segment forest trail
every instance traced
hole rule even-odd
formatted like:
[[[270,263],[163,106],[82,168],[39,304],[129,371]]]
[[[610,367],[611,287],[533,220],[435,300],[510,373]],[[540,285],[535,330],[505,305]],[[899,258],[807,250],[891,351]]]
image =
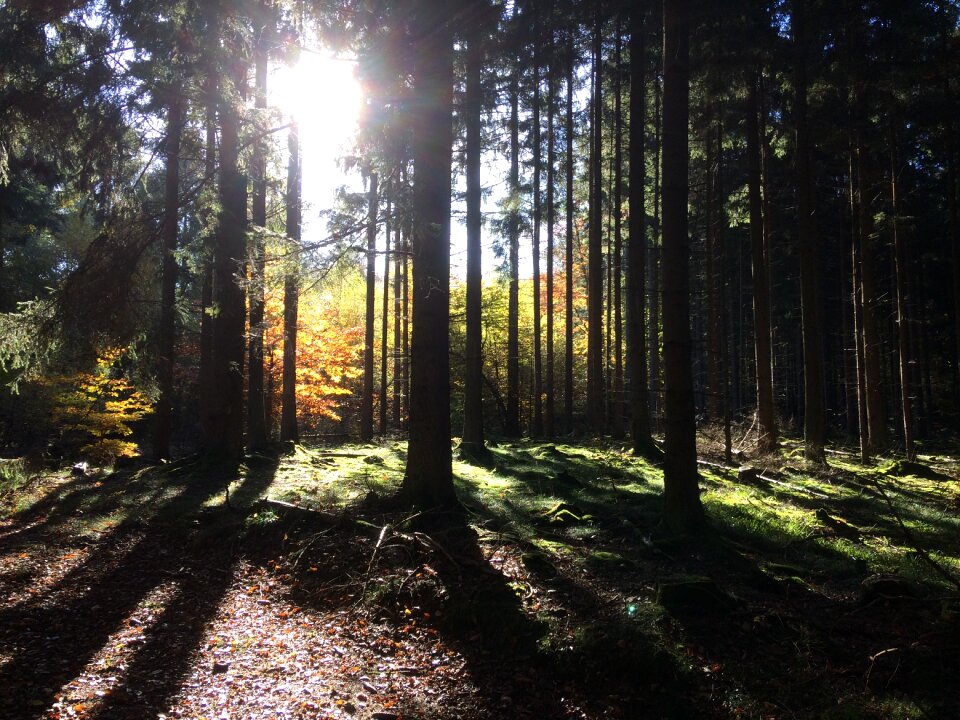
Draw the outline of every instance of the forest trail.
[[[706,504],[722,532],[708,542],[680,543],[652,538],[659,494],[657,470],[616,450],[524,443],[494,448],[492,468],[457,464],[468,523],[430,528],[385,509],[384,498],[402,468],[402,445],[360,446],[348,450],[304,448],[280,459],[252,459],[241,476],[216,482],[201,465],[184,463],[85,476],[45,473],[6,499],[0,527],[0,686],[0,716],[14,720],[30,718],[428,718],[863,717],[953,717],[957,700],[947,692],[957,659],[957,597],[914,563],[914,574],[877,573],[896,537],[895,522],[883,516],[880,498],[854,486],[856,475],[836,469],[832,482],[794,476],[763,488],[743,488],[706,474]],[[931,517],[935,503],[957,503],[957,480],[946,474],[938,480],[907,479],[890,491],[897,506],[909,491],[926,502],[923,530],[917,517],[906,519],[919,535],[955,533],[956,513]],[[936,556],[948,568],[956,568],[955,540]]]

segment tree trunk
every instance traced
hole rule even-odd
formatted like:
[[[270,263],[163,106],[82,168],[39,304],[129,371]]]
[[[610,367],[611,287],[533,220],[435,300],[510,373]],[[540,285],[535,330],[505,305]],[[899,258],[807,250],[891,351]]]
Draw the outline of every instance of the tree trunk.
[[[457,505],[452,478],[452,463],[450,439],[449,294],[450,262],[450,202],[452,147],[453,39],[448,17],[431,6],[417,7],[419,19],[414,58],[413,150],[414,164],[413,221],[413,321],[411,345],[410,427],[407,463],[402,492],[413,505],[425,508]]]
[[[717,163],[714,187],[714,195],[716,199],[716,223],[715,240],[719,252],[716,283],[719,287],[720,321],[720,333],[721,397],[723,420],[725,461],[732,464],[732,444],[729,359],[728,336],[728,256],[725,239],[727,227],[727,219],[724,207],[723,175],[724,169],[722,112],[718,112],[716,127],[716,141]]]
[[[410,237],[411,228],[409,222],[404,225],[403,246],[402,288],[402,313],[403,317],[402,340],[402,360],[401,364],[402,376],[402,388],[403,398],[402,407],[403,429],[409,430],[410,400],[410,269],[411,244]]]
[[[541,341],[542,335],[541,284],[540,269],[541,253],[540,238],[542,214],[541,191],[542,158],[541,135],[541,88],[539,39],[538,34],[540,28],[537,15],[535,19],[534,43],[532,116],[533,184],[533,227],[532,250],[533,288],[533,353],[534,357],[533,408],[532,436],[540,438],[543,434],[543,406],[542,402],[543,384],[542,350]]]
[[[213,298],[214,256],[218,245],[217,234],[219,230],[213,212],[207,212],[204,219],[209,228],[204,243],[202,265],[199,374],[199,414],[204,438],[208,436],[211,430],[209,423],[213,415],[213,405],[215,401],[215,377],[213,372],[214,330]],[[204,160],[205,182],[214,183],[217,179],[217,117],[218,75],[212,61],[204,84],[205,116],[205,137]],[[208,30],[213,37],[217,34],[212,27]]]
[[[654,420],[651,424],[651,433],[654,422],[659,427],[662,406],[661,399],[661,340],[660,336],[661,324],[661,309],[662,289],[660,280],[661,256],[661,150],[662,128],[661,88],[659,79],[654,78],[654,123],[655,127],[653,200],[653,234],[649,265],[650,282],[649,361],[649,379],[650,389],[648,395],[653,411]]]
[[[222,93],[219,106],[220,128],[220,214],[214,265],[214,303],[218,310],[213,335],[213,374],[215,388],[211,410],[212,415],[205,444],[208,455],[230,467],[239,464],[243,456],[243,379],[244,358],[246,350],[245,332],[246,306],[243,271],[247,255],[246,232],[247,180],[239,165],[239,106],[228,93]],[[246,63],[235,63],[233,81],[240,95],[244,95],[246,79]]]
[[[467,236],[466,311],[466,360],[464,414],[461,450],[474,455],[484,451],[484,436],[482,402],[483,365],[482,344],[482,252],[481,243],[482,215],[481,161],[482,103],[481,72],[483,60],[481,35],[475,22],[467,42],[466,71],[466,93],[463,111],[466,128]]]
[[[286,230],[288,253],[285,270],[283,316],[283,349],[280,440],[285,441],[297,441],[299,437],[297,415],[296,380],[297,370],[298,309],[301,227],[301,176],[298,128],[296,123],[291,123],[288,141],[288,171],[286,195]]]
[[[547,73],[547,175],[546,203],[547,209],[546,292],[546,367],[545,390],[545,433],[547,437],[553,437],[556,431],[555,418],[555,361],[554,338],[554,263],[556,214],[555,199],[555,166],[556,162],[554,121],[555,123],[556,93],[555,68],[553,34],[551,28],[550,49],[550,63]]]
[[[764,235],[763,201],[761,195],[761,146],[758,120],[760,111],[757,87],[759,72],[750,82],[746,129],[747,135],[749,211],[752,267],[758,427],[758,449],[762,452],[771,452],[777,445],[777,431],[773,391],[770,304],[768,264],[765,252]]]
[[[399,208],[398,208],[394,231],[394,244],[396,251],[394,262],[394,284],[393,289],[394,295],[393,368],[393,424],[396,429],[400,429],[402,420],[401,405],[404,385],[402,370],[402,332],[401,289],[402,285],[401,274],[403,251],[401,245],[401,226]]]
[[[695,415],[691,355],[689,278],[688,197],[689,41],[689,0],[664,0],[663,181],[663,260],[664,306],[663,313],[665,408],[664,505],[663,526],[670,531],[688,532],[698,529],[705,521],[699,494],[697,466]]]
[[[722,330],[721,269],[718,216],[717,212],[720,201],[716,185],[716,167],[715,124],[716,102],[709,100],[705,142],[706,186],[705,210],[706,214],[706,291],[707,298],[706,353],[707,374],[706,414],[712,423],[721,420],[723,415],[722,350]]]
[[[511,203],[510,215],[508,219],[509,251],[508,332],[507,386],[507,416],[504,431],[508,437],[520,437],[519,356],[519,244],[520,222],[518,203],[520,193],[519,178],[519,68],[512,75],[510,86],[510,165],[509,188]]]
[[[156,411],[154,443],[154,454],[157,459],[168,459],[172,455],[170,451],[173,403],[176,326],[176,291],[178,267],[176,259],[179,219],[179,172],[180,150],[183,122],[183,111],[179,88],[171,88],[172,97],[168,108],[167,129],[165,143],[166,163],[164,209],[161,230],[161,292],[157,372],[158,396]]]
[[[574,231],[573,227],[574,207],[573,181],[575,161],[573,149],[574,123],[573,97],[574,99],[575,66],[573,32],[568,38],[567,52],[569,65],[566,81],[566,117],[565,122],[566,144],[565,211],[566,212],[565,281],[565,359],[564,382],[564,426],[567,433],[573,433],[573,371],[574,367],[573,338],[573,251]]]
[[[877,318],[879,299],[874,263],[876,234],[874,230],[873,213],[870,201],[871,176],[869,172],[863,125],[865,121],[861,107],[857,143],[857,164],[859,183],[860,243],[860,286],[862,310],[862,333],[867,419],[868,450],[873,454],[883,449],[886,442],[886,420],[883,400],[881,358],[882,346]]]
[[[850,157],[849,166],[849,190],[852,232],[851,237],[851,288],[854,328],[853,338],[855,343],[857,416],[860,445],[861,462],[867,462],[870,454],[864,363],[863,332],[863,312],[862,297],[860,288],[861,218],[859,207],[861,196],[860,190],[855,184],[855,151],[853,141],[850,137],[849,148]]]
[[[613,290],[614,336],[614,371],[611,422],[611,433],[614,438],[621,439],[624,435],[624,416],[625,412],[623,352],[622,263],[623,238],[622,233],[623,149],[622,76],[622,44],[621,19],[618,13],[616,27],[614,102],[614,206]]]
[[[375,307],[375,268],[377,225],[379,200],[378,195],[378,175],[374,172],[369,175],[366,271],[365,321],[365,333],[363,363],[363,385],[361,401],[360,428],[360,440],[364,442],[370,441],[373,436],[374,342]]]
[[[914,445],[913,421],[911,393],[912,385],[910,374],[911,356],[909,337],[909,325],[907,289],[907,262],[903,236],[899,226],[898,185],[899,165],[896,128],[891,121],[890,134],[890,158],[891,164],[890,187],[894,250],[898,345],[901,413],[903,425],[905,452],[908,460],[914,460],[916,456]]]
[[[591,172],[590,214],[588,248],[588,300],[587,377],[587,416],[591,431],[600,435],[604,429],[603,369],[603,314],[602,211],[602,57],[600,6],[600,1],[596,2],[593,45],[593,86],[591,132],[592,141],[590,154]]]
[[[388,365],[389,307],[389,301],[391,238],[391,200],[388,194],[386,203],[385,222],[385,250],[383,268],[383,286],[381,332],[380,401],[379,435],[385,437],[387,432],[389,408]]]
[[[801,309],[803,347],[804,411],[804,429],[805,457],[809,461],[821,464],[825,463],[826,418],[824,404],[822,330],[819,314],[820,307],[817,282],[817,257],[813,227],[814,206],[807,118],[807,50],[805,30],[806,11],[805,0],[796,0],[794,10],[795,78],[796,170],[798,210],[798,245],[800,260]]]
[[[268,44],[272,39],[268,28],[268,8],[266,2],[260,2],[255,15],[256,25],[254,29],[255,39],[255,107],[257,111],[255,130],[258,136],[254,143],[252,166],[253,174],[252,183],[251,218],[254,229],[251,240],[253,244],[252,253],[253,262],[250,273],[249,295],[249,331],[247,391],[247,444],[250,452],[261,451],[268,443],[264,389],[264,368],[263,345],[266,259],[265,239],[267,219],[267,177],[265,140],[260,136],[263,131],[263,115],[267,107]]]

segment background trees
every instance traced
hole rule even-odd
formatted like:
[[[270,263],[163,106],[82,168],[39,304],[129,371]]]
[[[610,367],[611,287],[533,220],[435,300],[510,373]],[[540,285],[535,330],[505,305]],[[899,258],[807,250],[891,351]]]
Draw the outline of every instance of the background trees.
[[[851,1],[834,11],[817,0],[689,10],[689,80],[664,49],[659,6],[612,2],[459,2],[448,17],[400,4],[144,3],[97,6],[76,2],[59,11],[4,6],[0,148],[0,308],[11,326],[45,316],[41,333],[8,332],[3,357],[7,382],[26,377],[43,357],[88,372],[104,348],[126,348],[115,369],[155,399],[158,454],[188,450],[202,427],[203,446],[233,463],[275,437],[296,438],[298,418],[311,431],[373,437],[373,407],[381,407],[380,432],[411,432],[411,479],[449,477],[448,426],[463,428],[465,446],[482,447],[486,435],[629,434],[635,452],[651,452],[656,428],[692,479],[692,423],[736,425],[765,451],[803,425],[808,459],[821,462],[827,441],[861,438],[865,454],[912,447],[955,425],[959,380],[956,339],[957,191],[954,121],[958,7],[951,1],[905,8],[878,0]],[[299,239],[298,149],[277,153],[288,126],[265,105],[266,67],[286,61],[308,32],[355,54],[369,103],[348,163],[367,168],[379,191],[343,197],[321,250]],[[461,187],[466,190],[467,273],[449,275],[449,241],[458,238]],[[308,348],[319,333],[339,332],[328,359],[293,348],[295,327]],[[446,479],[420,501],[449,500]],[[364,337],[364,366],[352,364],[358,333]]]

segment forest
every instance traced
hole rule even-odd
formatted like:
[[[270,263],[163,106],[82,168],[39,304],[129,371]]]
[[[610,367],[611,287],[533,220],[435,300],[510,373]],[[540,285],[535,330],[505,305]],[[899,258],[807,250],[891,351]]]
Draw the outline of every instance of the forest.
[[[955,0],[555,0],[0,0],[0,689],[2,719],[347,718],[378,720],[517,718],[917,719],[960,718],[960,302],[960,79],[960,4]]]

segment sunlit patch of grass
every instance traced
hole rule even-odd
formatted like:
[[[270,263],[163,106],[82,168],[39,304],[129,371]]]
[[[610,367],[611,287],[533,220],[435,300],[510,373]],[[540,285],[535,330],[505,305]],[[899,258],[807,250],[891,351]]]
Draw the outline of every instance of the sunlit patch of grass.
[[[752,487],[733,484],[729,484],[706,491],[703,496],[703,502],[709,514],[724,525],[763,542],[781,545],[802,539],[810,534],[817,525],[814,511],[805,509],[786,502],[781,502]]]
[[[369,494],[388,495],[400,488],[404,467],[403,457],[397,453],[394,445],[349,444],[332,448],[295,445],[292,452],[282,457],[268,494],[270,498],[307,506],[330,508],[342,508],[365,498]]]

